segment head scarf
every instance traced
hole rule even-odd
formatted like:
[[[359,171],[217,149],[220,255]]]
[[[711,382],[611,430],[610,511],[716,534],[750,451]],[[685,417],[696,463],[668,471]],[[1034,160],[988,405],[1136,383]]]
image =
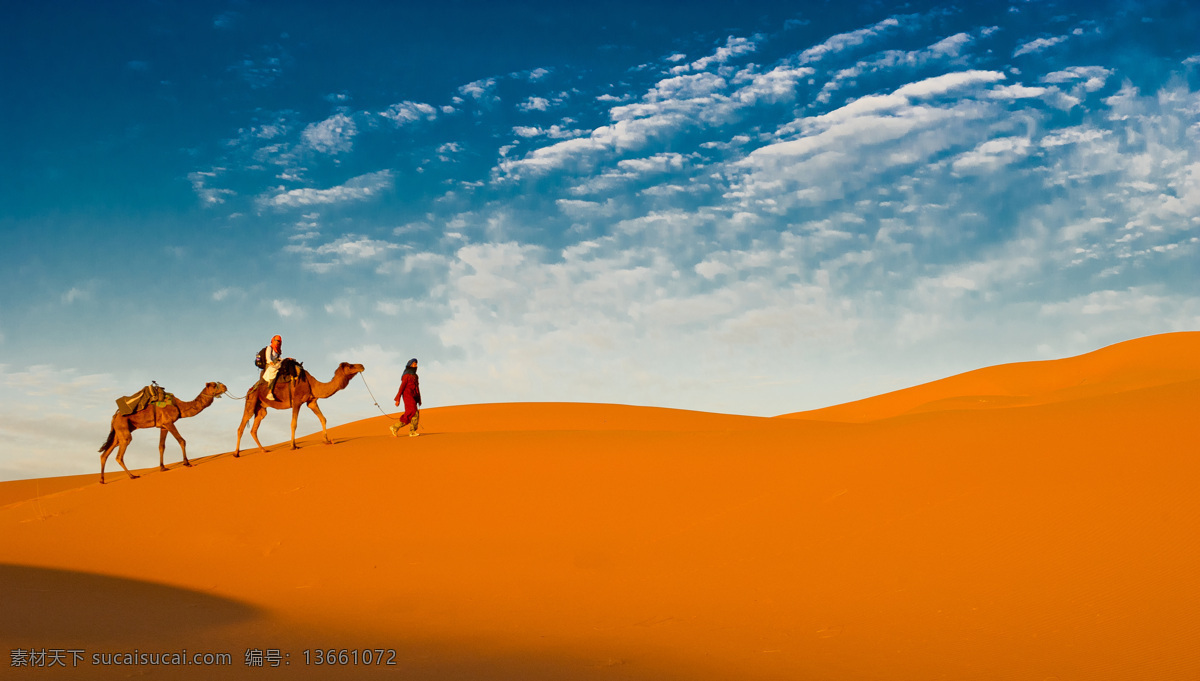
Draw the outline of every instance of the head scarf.
[[[404,374],[416,374],[417,370],[415,365],[418,363],[418,359],[414,358],[408,361]]]

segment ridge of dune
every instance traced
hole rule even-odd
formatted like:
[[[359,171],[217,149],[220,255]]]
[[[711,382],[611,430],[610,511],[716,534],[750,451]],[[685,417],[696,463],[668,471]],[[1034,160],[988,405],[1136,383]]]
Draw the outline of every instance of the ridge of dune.
[[[981,368],[930,382],[850,402],[819,409],[783,414],[775,418],[860,423],[903,415],[937,411],[991,409],[1049,404],[1200,379],[1200,332],[1175,332],[1138,338],[1107,346],[1085,354],[1059,359],[1010,363]]]
[[[706,431],[753,427],[773,428],[778,424],[773,417],[750,416],[661,407],[585,402],[506,402],[435,407],[421,410],[421,426],[437,423],[438,432],[575,431]],[[358,422],[365,425],[373,422],[372,418]],[[347,424],[342,428],[350,428],[355,424]]]
[[[725,432],[758,429],[778,430],[796,427],[796,423],[765,417],[728,414],[669,408],[604,403],[566,402],[512,402],[441,406],[421,409],[421,431],[442,435],[450,433],[571,432],[623,431],[640,432]],[[5,481],[0,481],[0,508],[22,501],[47,496],[98,483],[98,466],[96,473]],[[377,416],[338,425],[329,425],[328,432],[335,443],[384,434],[391,417]],[[129,460],[130,469],[137,475],[154,476],[161,473],[156,464],[139,467],[141,463]],[[298,444],[306,448],[321,442],[319,431],[296,436]],[[282,453],[288,450],[288,441],[265,444],[268,454]],[[229,456],[229,452],[212,455],[201,455],[191,452],[194,463]],[[110,468],[109,477],[114,482],[126,479],[124,472]],[[258,453],[252,443],[242,454],[247,456]],[[183,466],[176,461],[167,465],[172,470]]]

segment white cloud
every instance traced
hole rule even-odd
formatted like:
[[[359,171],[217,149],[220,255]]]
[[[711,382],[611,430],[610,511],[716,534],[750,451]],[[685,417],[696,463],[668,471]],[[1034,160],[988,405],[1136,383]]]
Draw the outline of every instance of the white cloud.
[[[934,54],[956,57],[962,53],[963,48],[972,43],[974,38],[968,34],[964,33],[959,33],[947,37],[930,46],[929,51]]]
[[[204,206],[209,207],[223,204],[226,198],[235,194],[233,190],[222,188],[213,188],[207,186],[208,181],[217,177],[219,172],[224,172],[225,168],[216,168],[211,171],[195,171],[188,174],[188,179],[192,187]]]
[[[896,95],[908,97],[932,97],[946,94],[953,91],[980,85],[993,83],[1006,79],[1005,74],[994,71],[972,70],[946,74],[907,84],[894,91]]]
[[[514,126],[513,133],[520,137],[526,138],[545,137],[552,139],[572,139],[587,134],[587,131],[565,128],[555,123],[547,128],[543,128],[536,126]]]
[[[1077,83],[1082,92],[1093,92],[1103,88],[1112,71],[1106,68],[1097,66],[1086,66],[1084,67],[1073,67],[1047,74],[1040,79],[1046,83],[1056,84]]]
[[[520,158],[503,158],[495,170],[495,178],[518,178],[530,173],[541,174],[557,170],[592,172],[597,164],[614,155],[637,150],[654,140],[669,137],[681,129],[698,126],[715,126],[730,121],[741,109],[790,97],[797,80],[811,74],[811,69],[776,68],[764,74],[747,71],[739,76],[737,87],[728,96],[729,81],[713,73],[701,73],[663,78],[647,91],[640,103],[614,105],[609,112],[614,122],[573,138],[533,150]],[[540,129],[530,126],[517,126],[513,132],[525,138],[538,137]]]
[[[994,171],[1001,167],[1027,156],[1032,145],[1029,139],[1022,137],[1010,137],[998,139],[989,140],[980,144],[972,151],[962,154],[951,163],[955,173],[968,173],[984,171]]]
[[[756,36],[749,39],[736,36],[729,36],[724,46],[720,47],[711,55],[699,59],[689,64],[672,67],[671,72],[676,74],[691,71],[704,71],[714,64],[725,64],[732,58],[753,52],[757,49],[758,42],[762,40],[763,36]],[[686,58],[682,55],[673,55],[682,58]]]
[[[1000,100],[1012,100],[1036,98],[1042,97],[1048,92],[1047,88],[1033,87],[1023,86],[1025,85],[1013,84],[1015,85],[1002,86],[994,88],[989,94],[990,97]]]
[[[509,243],[478,244],[460,250],[446,275],[449,317],[435,325],[442,342],[460,349],[465,358],[439,372],[442,389],[452,394],[468,387],[481,399],[577,399],[585,392],[589,400],[629,402],[652,385],[657,403],[687,406],[720,402],[729,410],[734,404],[699,390],[711,381],[694,375],[695,366],[729,366],[731,359],[751,385],[773,372],[745,348],[764,349],[777,363],[803,345],[813,352],[845,342],[856,324],[821,287],[773,280],[798,271],[788,261],[794,254],[767,249],[739,252],[682,267],[673,245],[680,234],[661,233],[652,246],[621,246],[615,236],[589,241],[565,249],[555,257],[538,247]],[[629,234],[673,224],[685,231],[696,216],[677,215],[630,225]],[[739,266],[757,278],[732,282],[720,289],[704,292],[703,283]],[[607,380],[615,370],[626,376],[619,387]]]
[[[570,168],[581,170],[590,170],[598,154],[640,148],[655,133],[676,123],[665,119],[643,120],[619,121],[610,126],[602,126],[595,129],[587,136],[561,141],[549,146],[533,150],[521,159],[501,160],[497,169],[501,177],[519,177],[527,173],[542,173],[557,169]]]
[[[555,203],[559,210],[577,220],[586,220],[601,217],[612,217],[614,206],[612,200],[603,202],[575,199],[557,199]],[[581,194],[588,192],[575,192]]]
[[[1042,304],[1040,314],[1045,317],[1080,316],[1127,316],[1134,319],[1144,319],[1169,315],[1168,309],[1178,307],[1178,302],[1143,287],[1132,287],[1124,290],[1098,290],[1060,302]],[[1193,301],[1191,307],[1196,307]]]
[[[273,195],[263,196],[258,199],[260,205],[278,208],[295,208],[316,205],[333,204],[366,200],[376,197],[393,186],[393,175],[389,169],[352,178],[345,184],[327,189],[300,188],[291,190],[277,189]]]
[[[517,105],[517,109],[525,113],[537,111],[542,112],[562,106],[568,102],[572,96],[572,92],[563,91],[549,98],[538,96],[531,96]]]
[[[240,289],[236,287],[224,287],[213,292],[212,297],[214,301],[220,302],[232,297],[240,297],[244,296],[244,292]]]
[[[390,106],[385,110],[379,113],[381,117],[385,118],[400,126],[419,121],[435,121],[439,113],[431,104],[409,101],[403,101]],[[453,107],[446,107],[450,109],[444,113],[453,113]]]
[[[1039,38],[1022,44],[1015,49],[1012,56],[1016,57],[1021,55],[1041,52],[1049,48],[1067,41],[1068,37],[1064,35],[1048,38]]]
[[[531,96],[525,101],[519,104],[518,107],[521,111],[547,111],[550,107],[550,101],[541,97]]]
[[[285,251],[300,254],[305,260],[305,268],[320,273],[325,273],[337,266],[354,266],[370,261],[381,261],[391,252],[399,248],[397,244],[373,239],[353,234],[347,234],[333,241],[314,247],[304,244],[294,244],[286,247]]]
[[[694,266],[694,270],[703,277],[708,280],[712,280],[719,276],[731,273],[735,270],[724,262],[712,260],[706,260]]]
[[[597,96],[595,100],[599,102],[612,103],[621,103],[629,101],[634,97],[630,94],[619,96],[606,93]]]
[[[462,151],[461,145],[457,142],[447,142],[438,146],[436,150],[439,159],[443,162],[449,162],[454,160],[454,155]]]
[[[727,84],[725,79],[715,74],[707,73],[694,74],[677,76],[661,80],[644,96],[646,102],[659,102],[668,100],[691,99],[701,97],[707,97],[726,88]],[[637,105],[632,105],[628,107],[618,107],[612,111],[615,118],[626,118],[621,112],[637,107]]]
[[[653,173],[675,172],[683,168],[686,159],[683,155],[672,152],[653,155],[649,157],[617,161],[617,168],[624,173],[638,175]]]
[[[1055,147],[1070,144],[1086,144],[1098,141],[1110,135],[1108,131],[1082,126],[1077,126],[1070,128],[1066,128],[1054,133],[1047,135],[1040,140],[1041,147]]]
[[[761,104],[769,104],[794,98],[797,83],[815,73],[815,69],[808,67],[795,68],[783,66],[778,66],[764,73],[757,73],[750,69],[743,70],[734,77],[733,81],[738,87],[730,96],[742,105],[752,107]]]
[[[811,121],[809,133],[797,139],[779,142],[760,147],[751,153],[744,164],[762,164],[771,158],[809,156],[826,151],[842,155],[868,146],[898,139],[918,130],[927,129],[950,118],[952,114],[944,109],[905,106],[893,98],[862,98],[853,104]],[[866,105],[855,108],[855,104]]]
[[[870,27],[832,36],[822,43],[806,50],[799,55],[800,64],[804,64],[820,60],[828,56],[866,43],[885,34],[901,24],[896,18],[888,18]]]
[[[839,70],[822,88],[815,99],[821,103],[831,102],[833,94],[844,86],[846,82],[853,82],[865,75],[889,71],[901,68],[914,69],[935,62],[944,62],[957,63],[964,48],[973,42],[973,38],[963,32],[943,39],[923,49],[911,51],[887,50],[868,59],[857,62],[854,66]]]
[[[305,315],[303,309],[293,301],[289,300],[274,299],[272,302],[272,307],[279,316],[286,319],[294,317],[302,319]]]
[[[946,95],[958,90],[968,90],[1003,80],[1007,77],[1001,72],[972,70],[941,75],[906,84],[887,95],[867,95],[834,110],[810,119],[801,119],[779,129],[778,135],[785,136],[807,128],[816,129],[865,117],[874,117],[882,115],[910,115],[914,108],[913,99],[925,99]]]
[[[335,155],[348,152],[353,148],[353,139],[357,133],[354,120],[344,114],[338,113],[325,120],[318,123],[311,124],[304,129],[301,136],[305,144],[310,148],[320,153]]]
[[[458,92],[465,97],[469,97],[479,102],[500,100],[494,94],[498,81],[494,78],[487,78],[474,81],[458,88]]]

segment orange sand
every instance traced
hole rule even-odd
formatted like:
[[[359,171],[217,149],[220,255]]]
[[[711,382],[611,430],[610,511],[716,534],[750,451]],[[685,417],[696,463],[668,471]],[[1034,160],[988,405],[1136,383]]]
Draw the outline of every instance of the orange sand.
[[[995,367],[840,407],[774,419],[594,404],[508,404],[431,408],[422,412],[423,437],[390,438],[383,416],[331,429],[332,447],[309,435],[295,452],[279,445],[235,459],[226,453],[131,481],[118,471],[103,488],[93,477],[0,483],[0,637],[6,649],[83,649],[86,657],[76,670],[12,669],[4,659],[5,678],[337,678],[385,675],[407,679],[1030,679],[1200,679],[1200,497],[1194,414],[1200,409],[1200,332],[1145,338],[1066,360]],[[231,667],[93,667],[92,653],[186,650],[190,653],[230,653]],[[395,667],[305,665],[304,649],[395,649]],[[289,655],[286,670],[249,669],[244,665],[246,649],[276,649]],[[980,396],[1001,396],[1004,408],[978,409]]]

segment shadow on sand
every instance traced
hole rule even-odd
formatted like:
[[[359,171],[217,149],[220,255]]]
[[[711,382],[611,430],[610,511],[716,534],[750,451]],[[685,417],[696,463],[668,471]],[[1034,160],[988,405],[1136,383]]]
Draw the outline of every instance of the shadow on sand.
[[[232,600],[195,591],[143,581],[67,570],[0,564],[0,591],[3,601],[3,611],[0,615],[0,638],[7,640],[43,641],[45,646],[118,640],[155,640],[165,631],[184,636],[261,617],[257,608]]]

